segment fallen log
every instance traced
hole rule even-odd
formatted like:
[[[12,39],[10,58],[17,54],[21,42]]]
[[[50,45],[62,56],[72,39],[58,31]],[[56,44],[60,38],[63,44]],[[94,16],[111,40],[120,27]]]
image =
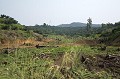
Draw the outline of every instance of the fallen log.
[[[38,48],[42,48],[51,47],[60,47],[58,46],[51,46],[41,45],[37,45],[34,47]]]

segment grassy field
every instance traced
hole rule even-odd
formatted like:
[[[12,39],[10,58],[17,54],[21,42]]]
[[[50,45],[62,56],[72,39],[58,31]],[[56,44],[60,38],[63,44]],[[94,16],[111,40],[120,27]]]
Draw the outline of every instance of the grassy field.
[[[111,73],[107,73],[105,70],[95,71],[89,71],[85,66],[80,60],[81,55],[87,55],[94,56],[98,54],[105,54],[108,52],[106,51],[100,51],[96,49],[91,49],[91,47],[87,46],[70,46],[66,47],[48,48],[39,48],[41,49],[34,48],[27,48],[15,49],[15,51],[8,54],[3,53],[1,54],[0,55],[0,64],[1,62],[0,69],[0,79],[113,79]],[[114,51],[114,49],[112,49],[108,51]],[[119,52],[115,52],[113,53],[117,53]]]
[[[119,55],[119,51],[117,51],[117,47],[108,46],[106,50],[101,50],[99,45],[93,46],[92,47],[88,45],[80,45],[72,44],[74,45],[69,45],[69,43],[74,43],[80,39],[82,38],[75,39],[62,36],[52,36],[54,35],[50,36],[47,38],[54,39],[54,41],[44,44],[47,45],[52,46],[57,45],[61,45],[57,47],[53,47],[35,48],[19,48],[5,49],[1,51],[0,58],[0,79],[119,79],[120,77],[120,72],[119,74],[120,69],[118,67],[118,72],[114,71],[117,70],[113,67],[107,67],[109,65],[104,64],[106,67],[100,68],[102,67],[98,65],[102,62],[99,61],[105,62],[108,61],[109,63],[109,60],[105,60],[99,57],[100,56],[106,57],[106,55]],[[66,46],[62,44],[66,44],[68,46]],[[119,61],[118,64],[116,65],[119,65]]]

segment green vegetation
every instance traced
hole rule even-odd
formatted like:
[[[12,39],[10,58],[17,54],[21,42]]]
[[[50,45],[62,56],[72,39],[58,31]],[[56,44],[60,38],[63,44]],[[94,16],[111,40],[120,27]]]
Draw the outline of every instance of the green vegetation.
[[[33,30],[33,31],[38,33],[41,34],[49,34],[62,35],[73,36],[71,37],[76,36],[74,37],[78,36],[82,36],[84,37],[88,34],[86,28],[87,27],[64,27],[50,26],[46,26],[46,27],[42,25],[39,25],[35,26],[27,26],[26,29]],[[92,27],[93,31],[91,34],[94,34],[98,32],[98,29],[101,27]]]
[[[22,40],[25,39],[32,38],[39,39],[40,37],[40,35],[36,35],[32,30],[25,30],[25,26],[24,26],[19,23],[18,22],[18,21],[13,18],[6,15],[1,15],[0,18],[0,44],[4,44],[9,42],[10,43],[18,39]]]
[[[100,41],[108,45],[115,45],[119,46],[120,44],[120,22],[116,22],[115,24],[107,23],[109,24],[102,24],[102,28],[100,29],[103,30],[99,33],[101,33],[100,39],[101,37]]]
[[[0,73],[1,71],[0,78],[3,79],[8,79],[9,77],[13,79],[15,78],[20,79],[40,79],[67,79],[65,78],[71,79],[69,78],[78,79],[91,79],[89,78],[96,79],[113,79],[111,75],[111,73],[108,73],[104,70],[98,72],[94,71],[91,72],[86,69],[82,63],[81,64],[80,58],[82,54],[87,55],[93,55],[95,56],[97,54],[104,54],[106,53],[101,53],[101,51],[97,50],[93,50],[88,46],[70,46],[68,47],[49,48],[43,48],[39,49],[33,48],[29,49],[25,48],[19,49],[15,49],[15,53],[5,54],[4,53],[0,54],[0,64],[1,62],[0,69]]]
[[[51,26],[45,23],[42,25],[28,26],[24,26],[19,23],[15,19],[5,15],[1,15],[0,18],[0,45],[4,47],[0,47],[0,79],[120,79],[120,55],[119,57],[120,49],[120,22],[118,22],[114,24],[109,23],[107,24],[102,24],[102,27],[92,27],[92,21],[89,17],[87,25],[84,27],[63,27]],[[14,47],[10,46],[10,45],[14,43]],[[22,42],[23,43],[18,44],[18,42]],[[4,45],[7,44],[7,46]]]
[[[87,30],[89,34],[91,31],[92,23],[92,19],[90,18],[86,21],[88,21],[87,26]]]
[[[1,15],[0,18],[0,29],[5,30],[21,30],[25,27],[23,26],[22,25],[17,22],[19,21],[13,20],[15,19],[5,15]]]

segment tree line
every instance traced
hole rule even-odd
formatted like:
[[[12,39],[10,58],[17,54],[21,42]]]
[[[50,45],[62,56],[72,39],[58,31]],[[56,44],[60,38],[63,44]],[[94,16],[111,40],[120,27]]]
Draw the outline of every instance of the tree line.
[[[22,30],[24,28],[22,24],[21,26],[20,22],[19,24],[18,21],[11,17],[3,14],[1,14],[0,17],[0,29],[3,30]]]

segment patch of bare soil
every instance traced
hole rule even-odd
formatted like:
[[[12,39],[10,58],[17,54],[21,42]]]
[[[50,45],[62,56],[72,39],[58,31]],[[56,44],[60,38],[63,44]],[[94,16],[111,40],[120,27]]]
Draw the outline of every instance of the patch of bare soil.
[[[42,41],[48,43],[51,42],[55,42],[55,39],[52,39],[48,38],[50,39],[47,38]]]
[[[56,57],[58,58],[54,59],[54,64],[60,66],[62,65],[62,63],[64,55],[65,54],[61,53]]]
[[[97,44],[97,40],[93,40],[83,39],[85,40],[80,40],[76,42],[77,44],[84,45],[96,45]]]
[[[115,77],[120,76],[120,56],[118,55],[97,55],[93,57],[91,56],[81,56],[80,61],[81,59],[81,61],[89,71],[92,71],[97,72],[103,70],[108,71],[106,72],[110,73]]]
[[[60,46],[79,46],[81,44],[73,43],[68,43],[59,45]]]
[[[48,43],[54,41],[53,39],[43,39],[42,41],[38,41],[34,39],[25,39],[27,40],[23,39],[17,39],[11,42],[9,40],[5,42],[4,40],[4,42],[0,44],[0,49],[7,48],[28,48],[35,47],[37,45],[43,45]]]

